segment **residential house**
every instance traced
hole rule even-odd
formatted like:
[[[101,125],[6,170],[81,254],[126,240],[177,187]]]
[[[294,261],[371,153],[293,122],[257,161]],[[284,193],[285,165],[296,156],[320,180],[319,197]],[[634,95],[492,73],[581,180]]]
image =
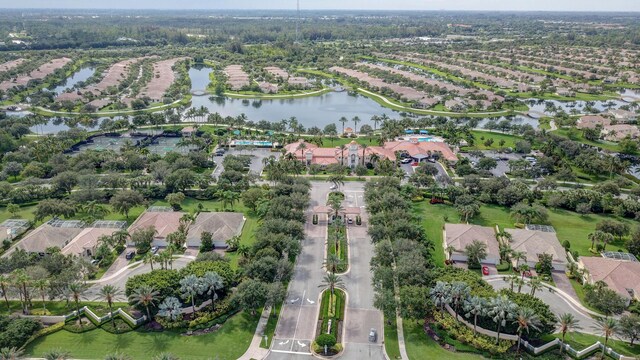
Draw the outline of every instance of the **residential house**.
[[[491,227],[486,227],[468,224],[452,224],[448,223],[444,225],[443,236],[443,246],[448,260],[467,262],[468,259],[465,253],[465,248],[476,240],[486,244],[487,257],[481,261],[484,264],[498,265],[500,261],[499,245],[495,235],[495,230]],[[446,250],[450,246],[454,248],[450,258]]]
[[[509,244],[512,250],[525,253],[526,258],[525,262],[533,269],[539,260],[538,258],[542,253],[552,255],[552,264],[554,270],[562,271],[566,270],[567,262],[566,252],[558,240],[555,232],[521,229],[506,229],[504,230],[512,236]],[[515,258],[512,262],[514,266],[517,262]]]
[[[629,301],[633,299],[640,300],[640,266],[640,262],[614,259],[601,257],[593,257],[581,256],[578,261],[578,268],[585,270],[583,280],[587,283],[592,285],[599,281],[605,282],[608,287]]]
[[[156,231],[153,242],[153,246],[160,246],[164,247],[168,245],[167,236],[172,233],[178,231],[181,219],[186,213],[171,211],[170,208],[164,209],[153,208],[143,212],[129,228],[128,230],[130,234],[134,233],[136,230],[154,227]],[[133,246],[134,244],[129,240],[128,246]]]
[[[227,241],[235,236],[240,236],[245,220],[243,213],[225,212],[201,212],[190,226],[188,231],[186,243],[188,247],[199,247],[201,244],[202,233],[207,232],[212,234],[213,243],[215,248],[228,248]]]

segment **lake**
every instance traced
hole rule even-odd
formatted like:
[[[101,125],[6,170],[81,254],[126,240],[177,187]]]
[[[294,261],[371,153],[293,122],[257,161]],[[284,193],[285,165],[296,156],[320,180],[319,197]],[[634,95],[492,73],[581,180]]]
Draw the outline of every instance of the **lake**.
[[[64,83],[60,84],[51,91],[58,95],[73,87],[80,82],[86,81],[90,77],[95,73],[95,68],[87,67],[88,68],[83,68],[73,74],[73,75],[66,79]]]

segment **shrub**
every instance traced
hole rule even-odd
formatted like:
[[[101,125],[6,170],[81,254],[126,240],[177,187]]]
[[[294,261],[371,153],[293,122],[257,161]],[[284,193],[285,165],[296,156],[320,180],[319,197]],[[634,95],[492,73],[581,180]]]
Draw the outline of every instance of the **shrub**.
[[[511,265],[508,261],[504,261],[502,262],[496,266],[497,271],[501,272],[510,270]]]
[[[570,249],[571,245],[569,241],[568,240],[564,240],[562,244],[562,245],[565,249],[566,250],[568,251]]]
[[[41,324],[38,320],[23,318],[14,318],[6,316],[0,316],[0,347],[3,348],[20,347],[29,340],[31,336],[41,329]]]
[[[327,346],[328,347],[333,347],[337,342],[336,338],[334,335],[330,334],[321,334],[316,338],[315,342],[321,347]]]
[[[451,336],[464,344],[468,344],[479,350],[488,352],[492,354],[502,354],[508,351],[513,345],[513,341],[501,340],[496,346],[495,339],[481,334],[473,335],[473,330],[456,320],[451,315],[444,313],[436,312],[434,315],[435,321],[443,327],[447,332]]]

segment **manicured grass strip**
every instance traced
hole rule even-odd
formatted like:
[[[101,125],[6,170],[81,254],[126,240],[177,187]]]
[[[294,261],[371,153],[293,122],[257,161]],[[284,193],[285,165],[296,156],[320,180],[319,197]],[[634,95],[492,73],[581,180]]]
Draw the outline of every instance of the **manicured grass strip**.
[[[401,358],[398,340],[397,325],[395,317],[391,319],[384,318],[384,341],[385,349],[387,356],[391,359],[399,359]],[[389,319],[391,321],[391,324],[388,323]]]
[[[271,345],[281,310],[283,302],[279,302],[272,308],[265,330],[265,334],[268,338],[268,342],[265,346],[264,340],[260,343],[260,347],[268,349]]]
[[[346,271],[349,267],[348,260],[348,247],[346,233],[346,226],[340,226],[337,231],[338,245],[338,249],[336,249],[336,243],[335,239],[336,233],[336,229],[335,225],[330,225],[328,231],[329,231],[329,235],[327,243],[328,251],[326,253],[336,255],[336,253],[341,261],[340,265],[336,267],[336,272],[341,273]]]
[[[581,350],[592,345],[597,341],[599,341],[604,344],[604,337],[577,332],[566,334],[565,341],[576,350]],[[635,344],[631,347],[629,343],[622,341],[609,338],[608,345],[610,347],[615,351],[623,355],[633,357],[640,355],[640,347]],[[552,334],[554,335],[549,335],[543,340],[553,340],[553,338],[561,338],[561,334]],[[601,350],[600,350],[595,353],[601,353]]]
[[[322,301],[320,309],[320,319],[322,323],[320,333],[326,333],[329,326],[329,320],[331,320],[331,326],[330,333],[336,336],[337,341],[340,342],[338,335],[338,322],[342,321],[344,317],[344,309],[346,302],[345,300],[346,296],[342,290],[338,289],[334,289],[334,293],[332,297],[331,291],[327,289],[322,295]]]
[[[411,320],[403,320],[405,342],[407,353],[410,360],[427,360],[436,359],[461,360],[482,359],[481,356],[466,353],[452,352],[444,349],[425,333],[422,326],[422,321],[418,322]]]
[[[176,355],[183,359],[200,360],[215,358],[223,360],[234,360],[240,357],[250,345],[259,317],[253,317],[247,313],[240,313],[227,320],[218,331],[198,336],[184,336],[178,332],[171,331],[153,332],[132,331],[125,334],[115,335],[99,329],[80,334],[71,333],[63,330],[47,336],[37,339],[27,346],[25,354],[34,357],[40,357],[46,351],[60,348],[69,352],[73,358],[88,359],[104,358],[108,354],[116,352],[126,354],[135,359],[150,359],[159,353],[166,352]]]
[[[600,148],[602,149],[617,152],[615,151],[620,151],[618,144],[612,142],[604,141],[595,141],[589,140],[584,138],[582,130],[576,130],[577,136],[569,136],[571,130],[567,129],[558,129],[552,132],[552,133],[556,135],[561,136],[580,143]]]
[[[48,316],[49,315],[66,315],[76,310],[75,304],[71,300],[68,304],[66,301],[45,301]],[[88,302],[80,302],[80,307],[86,306],[90,308],[96,315],[101,316],[108,314],[109,310],[107,302]],[[32,306],[30,309],[33,314],[42,314],[44,311],[42,301],[38,301],[40,295],[35,293],[31,293],[32,301]],[[9,303],[11,311],[11,314],[21,312],[21,303],[18,301],[14,301],[10,300]],[[128,303],[121,303],[117,302],[112,304],[114,312],[119,307],[127,311],[130,307]],[[3,298],[0,302],[0,314],[7,314],[7,307]]]

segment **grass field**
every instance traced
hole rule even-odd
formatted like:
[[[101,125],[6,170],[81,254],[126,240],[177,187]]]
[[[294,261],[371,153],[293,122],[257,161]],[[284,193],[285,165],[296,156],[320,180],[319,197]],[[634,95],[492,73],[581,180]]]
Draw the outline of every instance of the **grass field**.
[[[264,335],[268,336],[268,342],[265,346],[265,342],[263,340],[260,344],[260,347],[269,349],[272,343],[279,316],[282,308],[283,302],[278,302],[272,309],[266,327],[264,331]]]
[[[500,133],[484,131],[472,130],[471,132],[474,137],[475,143],[473,146],[463,147],[463,149],[468,150],[497,150],[508,147],[515,148],[515,143],[522,140],[522,138],[512,135]],[[486,146],[484,142],[489,139],[493,139],[494,141],[490,146]],[[504,140],[504,145],[500,146],[500,140]]]
[[[384,318],[384,340],[385,350],[387,354],[390,359],[401,359],[400,351],[399,346],[398,340],[397,325],[395,318],[391,319],[392,323],[390,326],[387,322],[388,319]]]
[[[483,359],[481,356],[466,353],[456,352],[452,352],[444,349],[425,333],[422,326],[422,322],[410,321],[403,321],[406,348],[409,359],[414,360],[427,360],[436,359],[459,360]]]
[[[580,255],[591,255],[589,249],[591,245],[587,235],[594,231],[597,223],[605,219],[612,219],[625,222],[632,226],[636,226],[633,221],[617,217],[593,214],[583,216],[573,212],[557,209],[548,209],[549,222],[555,229],[560,243],[566,240],[570,241],[572,251],[577,250]],[[450,205],[431,205],[427,200],[414,205],[414,213],[421,218],[427,237],[433,241],[436,249],[433,255],[434,261],[437,265],[442,265],[444,260],[444,251],[442,245],[442,228],[445,222],[460,223],[461,221],[456,209]],[[485,226],[493,226],[497,225],[501,228],[514,228],[514,222],[510,215],[509,208],[495,205],[483,205],[480,209],[479,215],[470,220],[470,223]],[[607,249],[615,250],[624,248],[624,242],[616,238],[613,242],[607,245]]]
[[[45,301],[46,305],[47,315],[65,315],[75,311],[75,303],[63,301]],[[94,302],[86,301],[84,302],[80,302],[80,307],[87,306],[95,313],[100,316],[105,315],[110,311],[106,302]],[[32,293],[31,296],[33,298],[32,305],[33,305],[30,309],[33,314],[42,314],[45,312],[41,301],[37,301],[42,297],[36,293]],[[18,301],[9,300],[10,314],[21,312],[21,303]],[[114,312],[119,307],[127,311],[130,307],[128,303],[121,303],[115,302],[113,305]],[[0,314],[7,314],[7,307],[5,302],[3,299],[0,303]]]
[[[50,335],[37,339],[26,347],[25,354],[34,357],[40,357],[44,352],[54,349],[62,349],[69,352],[73,358],[88,359],[103,359],[105,355],[117,352],[127,355],[134,359],[150,359],[159,353],[166,352],[178,355],[183,359],[201,360],[208,359],[235,360],[241,356],[249,346],[260,316],[252,317],[247,313],[240,313],[230,318],[217,332],[196,336],[184,336],[177,332],[170,331],[158,332],[145,332],[135,331],[118,335],[112,334],[99,329],[80,334],[72,333],[62,330]]]
[[[604,141],[596,141],[588,140],[583,137],[583,133],[581,130],[577,130],[578,137],[573,138],[569,138],[569,129],[559,129],[552,132],[553,134],[567,138],[580,143],[600,148],[605,150],[614,151],[620,151],[618,144],[612,142]]]
[[[564,340],[576,350],[581,350],[593,344],[597,341],[604,343],[604,337],[593,335],[576,332],[572,333],[568,333]],[[636,357],[640,354],[640,346],[636,345],[632,346],[625,342],[620,340],[610,339],[608,343],[608,346],[612,347],[615,351],[620,353],[625,356]],[[554,337],[561,338],[561,334],[553,334],[555,335],[550,335],[544,340],[552,340]]]

